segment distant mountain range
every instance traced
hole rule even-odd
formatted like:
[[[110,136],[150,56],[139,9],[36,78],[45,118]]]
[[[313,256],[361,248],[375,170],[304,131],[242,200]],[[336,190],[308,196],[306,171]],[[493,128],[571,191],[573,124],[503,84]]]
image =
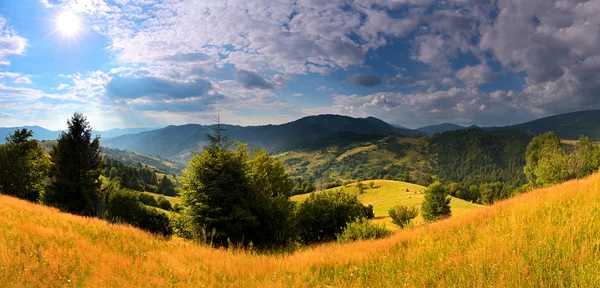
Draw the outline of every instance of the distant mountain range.
[[[581,135],[587,135],[594,141],[600,141],[600,110],[590,110],[552,116],[539,119],[520,124],[500,127],[482,127],[472,126],[466,127],[450,123],[446,123],[423,127],[413,130],[397,125],[392,125],[374,117],[358,118],[336,115],[323,115],[309,116],[288,123],[277,125],[251,126],[223,125],[230,140],[248,143],[250,147],[256,147],[263,148],[273,153],[281,152],[313,144],[325,138],[319,138],[336,132],[345,131],[357,134],[368,134],[393,135],[405,137],[427,136],[452,131],[475,128],[491,131],[514,129],[533,135],[539,134],[549,131],[555,131],[562,139],[576,139]],[[97,132],[102,136],[101,145],[108,147],[129,150],[185,163],[190,157],[192,151],[199,151],[208,143],[206,135],[214,132],[215,125],[188,124],[179,126],[170,126],[158,129],[149,128],[115,129]],[[56,139],[61,131],[51,131],[38,126],[25,126],[33,131],[35,139],[48,140]],[[4,142],[4,137],[16,128],[0,128],[0,143]],[[349,135],[339,135],[332,139],[339,141],[341,136],[347,137]]]
[[[35,139],[40,140],[56,140],[60,134],[64,130],[49,130],[39,126],[23,126],[19,127],[0,127],[0,144],[5,143],[5,139],[8,135],[12,133],[17,129],[24,128],[28,129],[32,131]],[[128,134],[132,134],[159,129],[155,127],[156,128],[145,127],[147,128],[137,128],[117,129],[113,129],[102,131],[94,131],[94,134],[99,135],[104,139],[115,137]]]
[[[319,115],[305,117],[295,121],[279,125],[251,126],[223,125],[230,140],[247,143],[252,147],[260,147],[272,152],[280,152],[296,146],[315,137],[323,136],[340,131],[346,131],[361,134],[393,134],[409,137],[421,135],[418,131],[395,127],[379,119],[373,117],[361,118],[355,118],[337,115]],[[206,135],[214,132],[215,125],[188,124],[180,126],[170,126],[157,130],[144,132],[133,135],[124,135],[102,141],[102,145],[115,148],[126,149],[150,155],[157,155],[169,159],[179,161],[188,161],[191,151],[198,151],[208,143]]]

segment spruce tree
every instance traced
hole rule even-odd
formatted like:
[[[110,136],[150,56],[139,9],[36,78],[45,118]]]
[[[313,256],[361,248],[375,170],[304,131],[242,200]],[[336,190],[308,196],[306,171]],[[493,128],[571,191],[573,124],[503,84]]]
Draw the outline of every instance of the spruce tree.
[[[102,207],[100,192],[101,184],[100,177],[103,162],[101,158],[99,146],[99,137],[92,139],[92,130],[85,116],[80,113],[75,113],[72,118],[67,121],[68,131],[61,133],[56,144],[50,153],[52,160],[54,164],[50,172],[51,182],[49,189],[45,196],[45,202],[60,209],[71,213],[89,216],[97,216]]]
[[[425,191],[424,201],[422,202],[421,211],[424,220],[429,221],[435,221],[442,218],[447,217],[451,215],[451,210],[450,206],[451,198],[449,197],[445,186],[438,181],[436,181],[428,187]]]

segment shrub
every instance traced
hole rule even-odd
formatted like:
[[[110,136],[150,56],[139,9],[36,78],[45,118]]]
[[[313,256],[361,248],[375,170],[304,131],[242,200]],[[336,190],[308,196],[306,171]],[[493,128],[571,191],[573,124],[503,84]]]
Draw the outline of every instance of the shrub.
[[[159,207],[159,204],[155,197],[149,194],[143,193],[139,193],[139,201],[144,204],[150,206],[155,207]]]
[[[168,216],[165,214],[160,212],[153,208],[143,206],[139,200],[137,193],[129,191],[112,189],[105,196],[105,204],[106,210],[104,214],[104,218],[111,222],[120,223],[126,223],[135,226],[153,233],[160,234],[167,237],[173,233]]]
[[[157,201],[158,203],[158,207],[165,210],[172,210],[173,207],[172,206],[170,202],[165,197],[161,195],[162,196],[159,196]]]
[[[373,181],[370,181],[369,184],[368,184],[371,189],[373,189],[375,185]]]
[[[372,223],[368,220],[364,218],[360,218],[351,223],[349,223],[342,233],[336,235],[338,242],[342,242],[342,243],[355,241],[360,240],[377,239],[381,239],[389,236],[393,233],[385,227],[385,223],[380,225]]]
[[[448,195],[446,187],[437,181],[432,184],[425,190],[425,194],[421,209],[422,211],[422,215],[425,221],[435,221],[442,218],[449,217],[451,213],[450,203],[451,199]]]
[[[323,241],[335,240],[337,234],[341,233],[348,224],[359,218],[365,217],[368,209],[358,201],[357,197],[346,193],[340,190],[335,191],[330,191],[312,194],[307,200],[300,204],[296,217],[298,233],[301,241],[305,243],[313,243]]]
[[[392,223],[402,228],[406,227],[410,225],[412,220],[418,216],[419,211],[417,207],[408,207],[403,205],[399,205],[392,208],[388,211],[389,215],[392,219]]]

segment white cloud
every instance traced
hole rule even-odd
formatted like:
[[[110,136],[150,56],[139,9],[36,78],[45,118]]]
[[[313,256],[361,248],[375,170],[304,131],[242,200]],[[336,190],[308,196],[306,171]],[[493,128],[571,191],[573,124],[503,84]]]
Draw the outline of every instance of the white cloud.
[[[301,93],[295,93],[293,94],[292,95],[292,96],[299,97],[303,96],[303,94]]]
[[[467,66],[460,70],[456,72],[456,77],[468,85],[478,85],[490,82],[493,80],[493,72],[491,68],[485,64],[482,64],[474,66]]]
[[[28,78],[29,77],[23,76],[18,78],[13,82],[16,84],[30,84],[34,83]]]
[[[14,54],[17,55],[23,55],[25,51],[25,47],[27,46],[27,39],[20,36],[14,30],[14,29],[7,25],[6,20],[0,15],[0,65],[10,65],[10,62],[4,58],[8,55]]]

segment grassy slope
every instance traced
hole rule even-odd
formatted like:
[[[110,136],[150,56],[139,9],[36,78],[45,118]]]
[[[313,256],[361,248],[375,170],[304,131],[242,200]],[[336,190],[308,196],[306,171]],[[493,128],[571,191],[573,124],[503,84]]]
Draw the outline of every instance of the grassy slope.
[[[425,145],[425,138],[411,138],[395,137],[398,143],[408,143],[412,146],[401,151],[406,154],[400,157],[391,151],[384,149],[378,148],[376,144],[381,141],[359,143],[340,149],[333,147],[310,152],[304,151],[287,151],[273,156],[279,160],[285,165],[287,172],[291,175],[304,177],[315,174],[319,177],[323,176],[325,171],[329,177],[339,179],[354,179],[365,176],[360,173],[360,171],[371,171],[377,168],[389,168],[391,164],[398,165],[407,165],[412,170],[421,167],[425,164],[424,155],[417,151]],[[364,156],[364,160],[356,161],[350,164],[346,162],[350,156]],[[385,175],[379,175],[381,178]]]
[[[390,222],[389,227],[393,227],[387,211],[397,205],[415,206],[420,208],[424,196],[423,192],[426,188],[422,186],[405,182],[385,180],[373,180],[374,186],[372,189],[367,186],[370,180],[362,181],[365,187],[364,193],[360,195],[355,183],[351,184],[346,187],[332,188],[335,189],[342,189],[346,192],[357,196],[360,201],[366,205],[371,204],[374,208],[375,216],[381,222]],[[453,197],[451,203],[452,212],[454,215],[461,214],[473,209],[484,207],[467,201]],[[308,198],[311,193],[293,196],[291,199],[294,201],[303,201]],[[423,221],[420,215],[415,220],[415,224],[419,224]]]
[[[323,287],[327,285],[335,287],[400,287],[404,286],[457,287],[553,287],[568,286],[591,287],[600,282],[600,173],[584,180],[573,181],[549,188],[537,190],[491,206],[454,216],[447,220],[402,231],[387,239],[346,244],[329,244],[304,249],[286,257],[261,255],[212,249],[175,239],[169,241],[153,237],[137,229],[119,225],[111,225],[99,220],[68,215],[49,208],[0,195],[0,280],[3,286],[37,286],[56,287],[69,285],[95,287],[154,287],[165,286],[196,287]]]

